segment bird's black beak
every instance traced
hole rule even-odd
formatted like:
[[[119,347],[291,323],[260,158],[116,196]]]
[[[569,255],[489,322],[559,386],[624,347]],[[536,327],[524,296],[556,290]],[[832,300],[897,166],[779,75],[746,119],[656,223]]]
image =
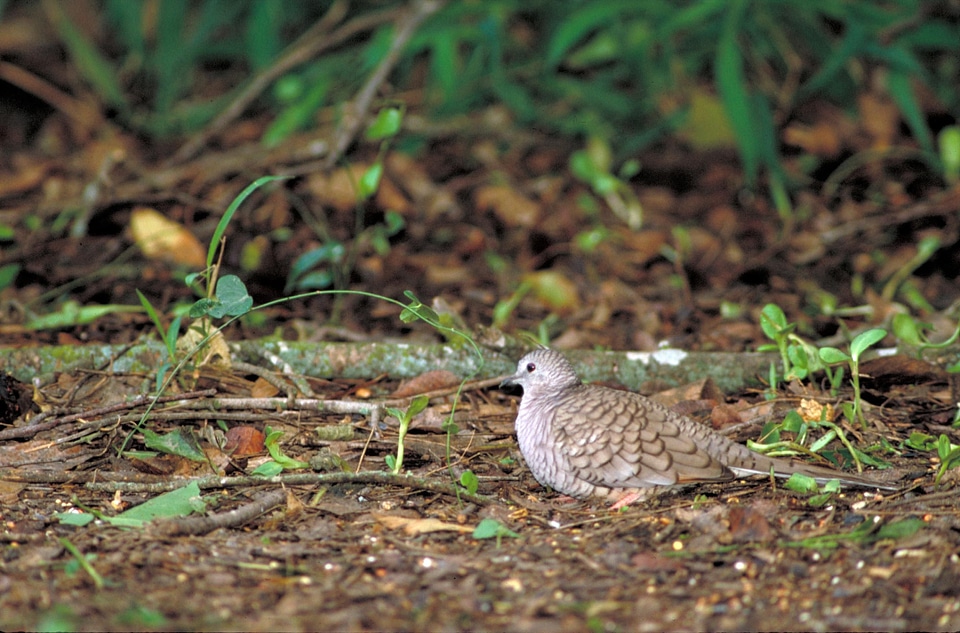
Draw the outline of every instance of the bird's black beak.
[[[504,389],[509,392],[517,392],[518,384],[516,375],[512,375],[504,378],[499,386],[500,389]]]

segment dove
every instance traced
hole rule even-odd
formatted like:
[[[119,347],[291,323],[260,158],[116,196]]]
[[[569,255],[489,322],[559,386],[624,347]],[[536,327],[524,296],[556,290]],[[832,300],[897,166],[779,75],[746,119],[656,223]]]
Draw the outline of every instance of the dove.
[[[891,490],[895,488],[871,479],[797,461],[767,457],[731,440],[710,428],[681,415],[637,393],[583,383],[566,357],[556,350],[539,349],[526,354],[518,363],[517,372],[503,381],[500,386],[519,385],[523,391],[515,424],[520,451],[536,480],[544,486],[577,499],[598,498],[614,503],[614,510],[646,497],[658,487],[701,482],[719,482],[750,474],[763,474],[787,477],[794,473],[806,474],[821,483],[835,478],[844,485]]]

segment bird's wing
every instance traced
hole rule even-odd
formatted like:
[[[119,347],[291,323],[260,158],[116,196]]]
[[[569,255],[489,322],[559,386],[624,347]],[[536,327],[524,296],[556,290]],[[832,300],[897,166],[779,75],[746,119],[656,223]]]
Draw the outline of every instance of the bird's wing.
[[[640,488],[689,482],[732,479],[733,473],[683,433],[680,425],[675,422],[677,416],[665,408],[637,394],[595,386],[583,386],[568,393],[556,409],[555,430],[559,446],[579,478],[594,484],[611,488]]]

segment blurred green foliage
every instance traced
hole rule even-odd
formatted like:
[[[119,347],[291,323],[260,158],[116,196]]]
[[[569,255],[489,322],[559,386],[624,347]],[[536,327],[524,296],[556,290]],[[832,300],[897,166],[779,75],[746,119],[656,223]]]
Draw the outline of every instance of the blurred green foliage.
[[[394,87],[423,87],[433,117],[467,114],[492,104],[505,104],[520,125],[573,137],[598,138],[610,144],[617,165],[662,136],[676,133],[689,142],[737,146],[748,186],[763,175],[778,206],[786,205],[791,184],[782,166],[778,129],[804,103],[817,96],[854,112],[857,97],[879,78],[923,153],[938,165],[934,137],[921,106],[921,90],[935,97],[949,113],[960,113],[960,65],[957,8],[949,2],[836,0],[608,0],[468,0],[448,3],[416,31],[392,77]],[[293,0],[102,0],[102,19],[109,41],[92,41],[65,18],[53,20],[80,73],[129,126],[155,136],[190,134],[212,118],[252,74],[271,65],[292,42],[336,3]],[[364,31],[280,77],[258,105],[273,114],[263,140],[272,144],[313,123],[318,109],[345,103],[386,54],[394,30],[391,21]],[[341,25],[366,14],[406,5],[372,0],[351,3]],[[225,75],[221,93],[208,83],[212,69]]]

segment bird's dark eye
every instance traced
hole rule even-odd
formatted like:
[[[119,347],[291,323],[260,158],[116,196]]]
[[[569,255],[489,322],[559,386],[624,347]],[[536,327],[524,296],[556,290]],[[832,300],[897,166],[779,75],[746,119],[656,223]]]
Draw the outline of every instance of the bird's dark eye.
[[[526,365],[526,369],[528,373],[533,373],[536,369],[536,364],[531,362]]]

